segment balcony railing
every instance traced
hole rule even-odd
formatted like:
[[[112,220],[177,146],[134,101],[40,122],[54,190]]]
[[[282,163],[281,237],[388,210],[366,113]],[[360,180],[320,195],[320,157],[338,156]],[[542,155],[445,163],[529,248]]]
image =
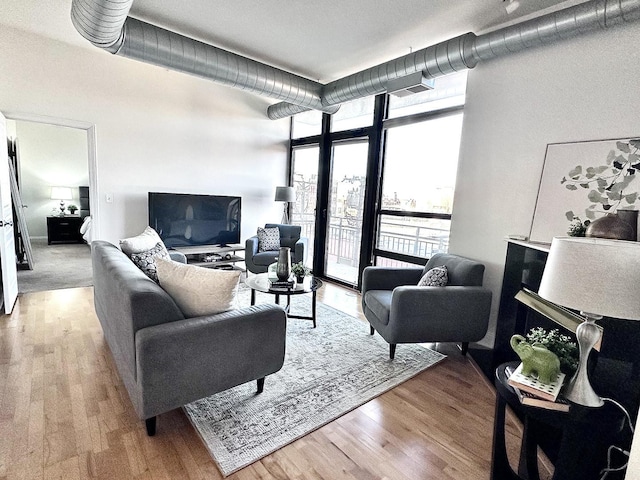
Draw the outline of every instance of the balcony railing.
[[[449,230],[421,225],[412,225],[396,221],[394,222],[382,222],[380,228],[379,239],[376,246],[378,249],[425,259],[436,253],[447,253],[449,246]],[[332,217],[330,221],[327,239],[327,254],[332,262],[338,263],[343,265],[357,267],[359,259],[361,221],[354,225],[352,219],[340,218]],[[313,241],[315,220],[313,214],[293,214],[293,223],[302,227],[302,235]]]

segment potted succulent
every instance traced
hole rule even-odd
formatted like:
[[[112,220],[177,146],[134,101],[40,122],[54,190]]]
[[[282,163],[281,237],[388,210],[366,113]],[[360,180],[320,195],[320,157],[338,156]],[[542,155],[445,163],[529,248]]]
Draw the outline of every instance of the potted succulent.
[[[532,344],[541,344],[557,355],[560,361],[560,370],[570,378],[574,374],[577,369],[579,358],[579,353],[578,346],[573,342],[569,336],[560,333],[558,329],[554,329],[547,331],[539,326],[530,330],[526,336],[528,341]]]
[[[69,204],[67,208],[71,214],[73,216],[78,209],[78,208],[75,204]]]
[[[293,264],[291,268],[291,271],[294,275],[299,283],[303,281],[305,276],[309,274],[312,271],[302,263],[304,262],[300,262]]]

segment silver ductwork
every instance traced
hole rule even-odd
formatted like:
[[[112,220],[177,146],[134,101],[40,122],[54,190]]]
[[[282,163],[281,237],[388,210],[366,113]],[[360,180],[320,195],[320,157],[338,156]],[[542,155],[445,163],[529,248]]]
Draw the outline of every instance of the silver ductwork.
[[[385,92],[387,82],[421,70],[426,78],[436,78],[466,68],[472,68],[479,62],[521,51],[530,48],[552,43],[581,34],[627,22],[638,20],[640,16],[640,0],[594,0],[476,37],[471,33],[449,40],[345,77],[325,85],[322,95],[323,105],[330,106]],[[293,111],[292,106],[284,103],[279,103],[268,107],[268,116],[272,119],[284,118]],[[296,113],[306,110],[298,107]]]
[[[71,16],[75,28],[94,45],[116,54],[156,65],[191,74],[223,84],[298,105],[306,109],[316,109],[335,114],[340,106],[323,106],[320,97],[323,85],[302,77],[181,35],[127,16],[133,0],[73,0]]]
[[[479,36],[468,33],[364,70],[324,85],[279,69],[215,47],[127,16],[133,0],[72,0],[72,22],[81,35],[97,46],[117,54],[191,74],[282,101],[269,107],[267,113],[270,119],[281,119],[313,108],[334,114],[342,103],[387,91],[389,82],[421,71],[426,78],[436,78],[453,72],[475,67],[476,63],[589,32],[640,19],[640,0],[594,0]]]

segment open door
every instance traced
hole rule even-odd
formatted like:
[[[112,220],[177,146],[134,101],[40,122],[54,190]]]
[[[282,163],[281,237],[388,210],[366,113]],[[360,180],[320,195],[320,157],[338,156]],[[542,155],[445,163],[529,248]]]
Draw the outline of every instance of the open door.
[[[0,257],[4,311],[7,314],[11,313],[18,294],[18,286],[13,225],[12,198],[11,193],[9,165],[7,144],[6,123],[5,117],[0,112]]]

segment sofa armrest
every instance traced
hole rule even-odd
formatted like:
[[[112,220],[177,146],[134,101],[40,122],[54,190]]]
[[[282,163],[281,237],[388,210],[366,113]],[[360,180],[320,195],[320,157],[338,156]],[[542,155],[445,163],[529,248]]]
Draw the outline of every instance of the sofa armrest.
[[[171,259],[171,260],[176,261],[176,262],[185,264],[187,263],[187,259],[185,254],[176,250],[169,250],[168,252]]]
[[[369,290],[392,290],[398,286],[407,285],[417,285],[422,275],[423,267],[396,268],[371,266],[364,268],[362,280],[362,297]]]
[[[257,236],[253,236],[246,239],[245,244],[245,262],[246,266],[249,271],[256,271],[255,263],[254,265],[253,261],[253,257],[258,253],[259,240]]]
[[[308,240],[306,237],[302,237],[296,241],[294,248],[294,254],[293,263],[301,262],[306,263],[308,250]]]
[[[389,327],[396,332],[398,336],[410,336],[418,332],[434,332],[432,341],[476,341],[481,339],[486,333],[488,326],[491,305],[492,291],[484,287],[451,286],[443,287],[429,287],[403,286],[393,290],[389,320]]]
[[[136,334],[137,366],[137,377],[143,400],[143,417],[147,418],[207,396],[268,375],[279,370],[284,362],[286,331],[286,313],[278,305],[266,304],[231,311],[211,316],[192,318],[142,329]]]

